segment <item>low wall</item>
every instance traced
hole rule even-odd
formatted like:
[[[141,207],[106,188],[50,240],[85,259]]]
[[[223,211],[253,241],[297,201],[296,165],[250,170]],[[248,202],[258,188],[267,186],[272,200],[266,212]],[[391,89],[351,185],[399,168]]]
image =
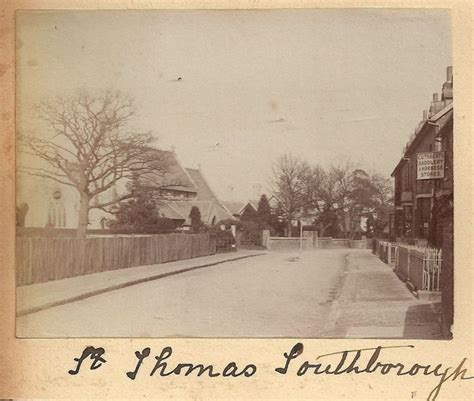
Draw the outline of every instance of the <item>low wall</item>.
[[[300,249],[300,243],[304,249],[312,248],[310,240],[307,238],[302,238],[301,240],[297,237],[269,237],[267,248],[273,251],[296,251]]]
[[[328,248],[333,249],[348,248],[365,249],[367,248],[367,244],[366,240],[361,240],[339,239],[334,239],[330,237],[322,237],[318,239],[316,248]]]
[[[366,240],[334,239],[330,237],[313,238],[312,236],[306,236],[302,238],[302,246],[303,250],[316,249],[339,249],[346,248],[365,249],[367,248],[367,244]],[[284,251],[289,250],[300,250],[300,237],[268,237],[265,242],[267,249]]]

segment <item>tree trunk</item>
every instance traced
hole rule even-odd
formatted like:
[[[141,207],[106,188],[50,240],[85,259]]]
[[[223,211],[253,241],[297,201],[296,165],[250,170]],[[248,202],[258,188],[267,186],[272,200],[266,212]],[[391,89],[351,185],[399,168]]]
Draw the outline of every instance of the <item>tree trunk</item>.
[[[291,219],[289,219],[287,225],[287,237],[291,237],[292,235],[292,224]]]
[[[79,219],[78,218],[77,238],[85,238],[86,236],[88,223],[90,196],[84,193],[81,193],[80,196]]]
[[[319,235],[320,237],[324,237],[327,229],[330,225],[331,224],[323,225],[321,223],[320,227],[320,231]]]

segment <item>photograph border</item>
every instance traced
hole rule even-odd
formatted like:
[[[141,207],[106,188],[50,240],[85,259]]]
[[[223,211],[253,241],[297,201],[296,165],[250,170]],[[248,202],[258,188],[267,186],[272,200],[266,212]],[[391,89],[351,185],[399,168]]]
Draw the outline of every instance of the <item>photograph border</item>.
[[[415,348],[388,349],[385,354],[390,361],[403,361],[407,364],[442,364],[455,368],[463,358],[468,358],[465,364],[470,376],[474,376],[473,331],[474,324],[472,306],[474,284],[472,270],[472,19],[473,6],[467,1],[284,1],[235,1],[228,2],[204,1],[200,2],[184,1],[119,1],[103,2],[55,0],[27,1],[5,2],[0,17],[0,91],[3,97],[0,124],[2,151],[0,177],[4,189],[1,194],[0,225],[2,265],[0,272],[0,291],[3,295],[0,310],[2,353],[0,367],[0,395],[9,398],[74,398],[86,396],[92,398],[156,398],[173,397],[177,399],[300,399],[317,397],[321,399],[365,399],[369,398],[426,399],[438,380],[420,375],[413,378],[376,375],[340,376],[289,375],[279,376],[274,369],[284,364],[283,352],[288,353],[299,340],[304,344],[304,355],[309,361],[317,356],[349,349],[410,346]],[[457,190],[454,198],[455,234],[454,250],[455,258],[454,281],[455,312],[452,341],[391,339],[392,340],[280,339],[189,339],[185,338],[83,339],[16,339],[15,334],[15,117],[15,10],[36,9],[59,9],[66,10],[89,9],[230,9],[315,8],[360,8],[443,8],[452,10],[452,26],[455,99],[454,125],[457,132],[454,147],[454,179]],[[177,358],[223,366],[231,360],[241,365],[251,362],[258,367],[258,375],[248,378],[169,377],[161,378],[144,376],[134,381],[128,380],[124,373],[135,367],[135,352],[149,346],[154,356],[167,346],[171,346]],[[75,377],[67,373],[86,346],[104,347],[108,356],[103,368],[96,371],[87,369]],[[473,390],[472,382],[446,383],[439,400],[462,400]]]

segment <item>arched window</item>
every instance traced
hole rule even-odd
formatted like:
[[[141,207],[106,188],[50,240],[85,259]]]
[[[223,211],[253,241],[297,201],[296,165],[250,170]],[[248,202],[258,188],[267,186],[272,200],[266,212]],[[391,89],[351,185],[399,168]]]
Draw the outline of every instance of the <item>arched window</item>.
[[[51,198],[48,209],[48,218],[47,227],[66,227],[67,222],[66,221],[66,215],[64,203],[64,198],[61,189],[56,188],[52,191]]]
[[[107,220],[104,216],[100,221],[100,225],[102,229],[106,229],[107,227]]]

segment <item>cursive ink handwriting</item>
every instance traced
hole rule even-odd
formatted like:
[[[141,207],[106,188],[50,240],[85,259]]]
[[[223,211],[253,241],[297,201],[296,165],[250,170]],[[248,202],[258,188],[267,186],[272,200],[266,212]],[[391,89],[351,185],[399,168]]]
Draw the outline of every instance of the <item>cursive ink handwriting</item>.
[[[171,347],[164,347],[159,355],[155,356],[156,362],[149,376],[153,376],[157,371],[159,376],[164,377],[174,375],[181,375],[188,376],[195,372],[198,377],[207,374],[208,377],[217,377],[222,375],[224,377],[240,377],[238,376],[251,377],[256,373],[257,367],[253,364],[248,364],[239,370],[239,368],[235,362],[229,362],[222,371],[216,371],[217,369],[211,364],[207,365],[190,363],[177,363],[173,368],[169,368],[167,360],[171,357],[173,351]],[[140,352],[138,351],[134,353],[138,360],[136,364],[135,369],[131,372],[127,372],[127,377],[134,381],[144,361],[150,354],[151,350],[148,346]]]
[[[464,380],[473,379],[474,376],[467,376],[467,370],[464,366],[468,358],[464,358],[455,368],[451,367],[444,367],[441,363],[434,366],[429,364],[425,365],[416,363],[408,366],[402,363],[380,362],[379,359],[383,349],[404,348],[414,348],[413,344],[404,346],[391,346],[339,351],[334,353],[321,355],[315,358],[314,362],[306,361],[299,365],[296,371],[296,376],[302,376],[309,372],[319,375],[361,374],[369,374],[378,373],[386,375],[393,371],[397,376],[415,376],[421,374],[427,376],[432,375],[440,378],[438,383],[430,393],[427,399],[429,401],[435,401],[439,394],[443,384],[450,379],[454,381],[458,379]],[[275,371],[280,374],[287,374],[289,370],[291,362],[302,354],[303,350],[303,344],[297,343],[288,353],[284,353],[285,362],[283,367],[276,368]],[[336,361],[331,363],[325,361],[330,357],[336,357]],[[365,359],[369,352],[369,360]]]
[[[105,349],[101,347],[97,348],[91,346],[87,346],[83,351],[80,357],[73,360],[77,362],[76,370],[69,370],[68,373],[72,375],[77,375],[79,372],[82,364],[85,359],[89,356],[92,361],[90,368],[92,370],[98,369],[101,365],[107,361],[102,357],[105,353]]]
[[[303,360],[297,363],[296,359],[301,358],[304,348],[302,343],[296,343],[289,352],[283,352],[283,365],[274,369],[279,375],[295,374],[300,377],[309,374],[319,375],[366,374],[374,374],[404,376],[410,377],[422,375],[435,377],[439,380],[427,397],[427,401],[436,401],[444,384],[449,381],[474,379],[474,376],[468,376],[467,358],[463,358],[456,367],[445,366],[441,363],[435,364],[430,364],[391,362],[382,359],[382,354],[384,350],[397,348],[414,349],[414,345],[406,345],[365,348],[339,351],[320,355],[312,360]],[[147,368],[150,376],[166,377],[171,376],[191,376],[215,378],[215,377],[248,378],[254,376],[257,371],[257,365],[250,363],[239,365],[233,361],[227,363],[222,369],[211,364],[172,361],[173,350],[171,346],[166,346],[154,357],[155,363],[151,366],[147,360],[151,354],[151,348],[147,347],[135,352],[136,359],[133,370],[126,372],[126,376],[131,380],[135,380],[143,369]],[[69,375],[76,375],[80,372],[82,364],[87,358],[91,358],[90,370],[96,370],[106,362],[104,348],[88,346],[83,351],[80,357],[74,358],[77,364],[75,368],[68,371]]]

